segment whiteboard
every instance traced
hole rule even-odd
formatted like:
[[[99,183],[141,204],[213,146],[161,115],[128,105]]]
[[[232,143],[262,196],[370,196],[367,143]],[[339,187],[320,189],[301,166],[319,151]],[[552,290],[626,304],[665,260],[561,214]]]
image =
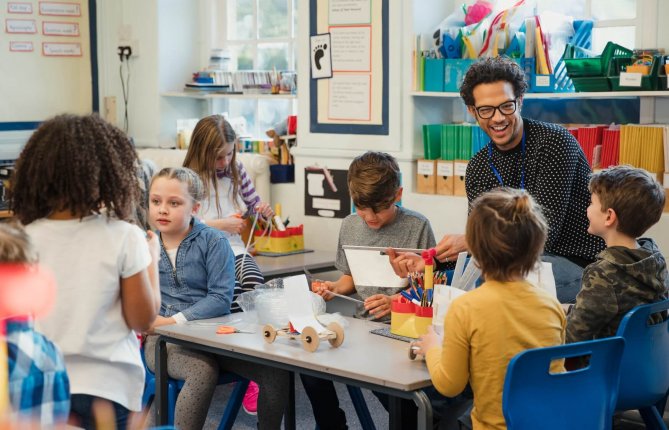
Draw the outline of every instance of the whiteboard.
[[[28,129],[35,128],[39,122],[61,113],[85,114],[97,110],[97,82],[95,38],[95,24],[91,29],[90,21],[95,22],[95,0],[74,0],[52,1],[28,0],[13,1],[1,0],[0,5],[0,17],[4,31],[0,36],[0,93],[0,131]]]

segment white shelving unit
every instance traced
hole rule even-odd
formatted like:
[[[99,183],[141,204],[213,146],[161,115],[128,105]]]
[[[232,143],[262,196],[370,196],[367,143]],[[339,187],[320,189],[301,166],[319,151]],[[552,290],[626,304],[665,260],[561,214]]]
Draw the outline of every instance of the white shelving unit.
[[[201,100],[226,99],[295,99],[298,97],[294,94],[240,94],[210,93],[177,91],[162,92],[160,96],[167,97],[185,98]]]

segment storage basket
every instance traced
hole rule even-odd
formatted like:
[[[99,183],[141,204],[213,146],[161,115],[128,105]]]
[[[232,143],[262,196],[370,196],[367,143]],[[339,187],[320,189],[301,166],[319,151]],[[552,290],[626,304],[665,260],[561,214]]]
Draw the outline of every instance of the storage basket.
[[[573,79],[575,77],[589,77],[606,76],[610,62],[614,58],[631,58],[633,53],[631,49],[625,48],[612,42],[608,42],[603,51],[601,56],[595,57],[585,57],[589,55],[589,51],[570,44],[566,44],[565,52],[563,57],[568,75]]]
[[[658,83],[658,70],[661,57],[654,56],[651,68],[650,73],[641,77],[641,86],[620,86],[620,73],[625,71],[627,66],[632,65],[635,59],[631,58],[613,58],[610,64],[608,78],[613,91],[652,91],[657,89]]]

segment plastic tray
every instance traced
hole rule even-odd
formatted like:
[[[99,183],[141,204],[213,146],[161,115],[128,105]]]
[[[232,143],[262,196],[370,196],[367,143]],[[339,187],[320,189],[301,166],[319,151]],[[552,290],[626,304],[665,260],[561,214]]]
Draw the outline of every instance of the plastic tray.
[[[563,57],[568,74],[571,78],[580,77],[606,76],[610,62],[615,58],[631,58],[633,54],[632,50],[623,47],[612,42],[608,42],[603,51],[601,56],[588,58],[583,56],[588,55],[586,50],[569,44],[566,45],[565,52]]]
[[[626,67],[634,62],[634,58],[613,58],[610,64],[608,78],[613,91],[652,91],[658,89],[658,70],[661,57],[655,56],[651,68],[650,74],[641,77],[641,86],[620,86],[620,73],[625,71]]]

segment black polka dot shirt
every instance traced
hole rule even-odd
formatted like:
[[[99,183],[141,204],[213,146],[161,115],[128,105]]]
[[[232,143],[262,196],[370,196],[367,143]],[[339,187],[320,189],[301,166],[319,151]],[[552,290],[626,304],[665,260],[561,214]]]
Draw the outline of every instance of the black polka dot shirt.
[[[523,122],[526,135],[525,170],[524,187],[542,207],[549,226],[549,232],[544,252],[592,261],[597,253],[606,247],[602,239],[587,233],[588,221],[586,211],[590,201],[588,183],[591,171],[584,154],[575,138],[564,128],[555,124],[545,123],[524,118]],[[491,168],[488,157],[488,147],[484,146],[469,162],[466,173],[466,192],[470,204],[480,195],[501,185]],[[521,187],[521,144],[508,151],[501,151],[493,144],[492,161],[501,176],[505,186],[516,188]]]

